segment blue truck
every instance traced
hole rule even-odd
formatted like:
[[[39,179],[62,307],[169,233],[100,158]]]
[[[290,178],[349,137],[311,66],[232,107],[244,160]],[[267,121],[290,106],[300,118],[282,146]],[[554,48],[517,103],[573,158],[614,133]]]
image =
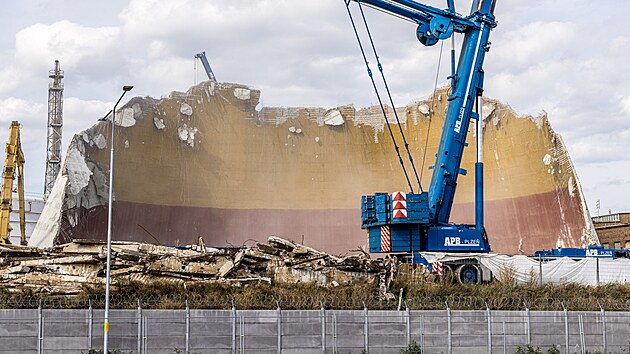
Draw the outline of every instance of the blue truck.
[[[547,250],[536,251],[533,256],[536,258],[556,258],[567,257],[575,259],[579,259],[588,257],[613,259],[620,258],[630,258],[630,250],[624,249],[609,249],[602,246],[591,245],[586,248],[555,248]]]

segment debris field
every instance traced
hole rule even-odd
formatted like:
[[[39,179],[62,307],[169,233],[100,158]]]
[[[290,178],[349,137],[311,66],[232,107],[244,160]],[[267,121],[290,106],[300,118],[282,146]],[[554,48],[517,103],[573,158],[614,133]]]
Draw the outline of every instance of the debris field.
[[[201,237],[196,245],[172,247],[144,243],[112,241],[111,266],[112,283],[114,288],[119,280],[132,281],[148,284],[164,283],[185,284],[212,282],[238,285],[249,283],[289,284],[304,283],[322,286],[334,286],[378,282],[382,293],[389,286],[396,270],[396,262],[370,259],[366,254],[353,255],[344,257],[334,256],[280,237],[270,236],[266,243],[258,243],[250,247],[218,249],[206,247]],[[39,248],[9,245],[0,245],[0,287],[12,291],[30,290],[39,293],[47,293],[59,295],[74,295],[80,293],[85,285],[101,285],[105,283],[107,246],[105,241],[77,239],[69,243],[48,248]]]

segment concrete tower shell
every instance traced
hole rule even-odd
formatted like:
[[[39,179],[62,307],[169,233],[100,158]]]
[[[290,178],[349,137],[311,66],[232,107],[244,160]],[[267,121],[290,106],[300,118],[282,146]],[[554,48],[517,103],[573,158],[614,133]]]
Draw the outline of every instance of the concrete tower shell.
[[[405,190],[406,184],[388,134],[384,130],[385,121],[378,107],[356,109],[351,105],[328,108],[306,107],[260,107],[260,91],[238,84],[204,82],[183,93],[175,92],[165,99],[133,98],[120,111],[115,134],[116,150],[114,219],[113,238],[119,240],[135,240],[166,244],[192,244],[201,235],[209,246],[239,245],[277,235],[332,253],[345,253],[367,244],[366,232],[360,228],[360,195]],[[507,253],[531,253],[536,249],[560,246],[571,247],[597,242],[576,173],[562,139],[552,130],[546,116],[519,116],[507,106],[487,98],[484,102],[484,133],[486,224],[493,251]],[[108,125],[101,123],[73,136],[49,212],[45,209],[31,244],[47,245],[77,238],[105,238],[107,226]],[[422,186],[429,186],[430,172],[426,170],[433,162],[446,107],[446,91],[442,90],[434,96],[397,109],[418,168],[422,169]],[[474,223],[474,175],[460,176],[452,218],[454,222]],[[462,167],[474,172],[475,150],[475,132],[472,126]]]

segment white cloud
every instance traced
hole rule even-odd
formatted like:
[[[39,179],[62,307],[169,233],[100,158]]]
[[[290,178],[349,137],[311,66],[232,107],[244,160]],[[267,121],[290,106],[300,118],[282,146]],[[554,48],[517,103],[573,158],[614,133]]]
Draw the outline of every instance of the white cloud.
[[[94,125],[99,118],[103,117],[113,108],[114,102],[107,102],[92,100],[83,100],[73,97],[69,97],[64,100],[64,133],[63,137],[64,141],[64,146],[67,146],[73,135]]]
[[[98,23],[88,9],[96,5],[70,7],[63,2],[54,11],[11,22],[26,24],[8,28],[4,35],[16,39],[0,41],[15,47],[0,47],[0,143],[5,139],[9,122],[14,119],[22,121],[27,145],[27,182],[37,191],[41,190],[45,153],[48,72],[57,58],[65,71],[64,148],[74,133],[89,126],[111,108],[123,84],[133,84],[135,95],[160,97],[174,90],[185,91],[194,82],[193,55],[204,49],[219,80],[246,84],[261,88],[265,105],[312,105],[328,107],[344,103],[362,106],[376,102],[343,2],[336,0],[182,0],[169,2],[160,0],[103,1]],[[614,167],[615,175],[630,174],[630,165],[624,156],[630,130],[630,71],[624,69],[630,56],[630,36],[626,35],[625,16],[630,10],[630,2],[604,0],[598,1],[598,16],[592,14],[592,2],[583,0],[500,1],[496,13],[499,25],[491,34],[492,48],[485,58],[485,94],[508,103],[522,114],[533,114],[546,109],[552,127],[563,136],[581,177],[589,204],[596,187],[590,183],[614,184],[596,175]],[[399,105],[427,96],[433,89],[440,46],[424,47],[415,39],[415,25],[370,9],[365,10],[395,101]],[[603,200],[614,200],[615,208],[630,210],[630,182],[622,180],[607,190],[609,197],[596,195]],[[445,42],[439,84],[443,84],[449,68],[449,45]],[[458,12],[467,12],[469,2],[458,0]],[[4,13],[22,13],[7,3]],[[430,0],[431,5],[444,7],[443,0]],[[379,77],[374,59],[369,58],[373,72]],[[605,160],[604,170],[592,167]],[[351,4],[353,13],[357,14],[356,4]]]
[[[20,73],[16,68],[12,66],[8,66],[0,70],[0,94],[8,94],[18,86],[23,77]]]
[[[147,54],[148,58],[152,60],[156,60],[167,56],[171,56],[170,49],[164,41],[158,40],[154,40],[150,42],[147,50]]]
[[[626,114],[630,116],[630,96],[627,96],[623,98],[619,101],[621,108]]]
[[[104,56],[117,42],[119,29],[115,27],[88,27],[66,21],[59,21],[50,25],[36,24],[22,30],[16,34],[16,50],[15,57],[20,66],[44,70],[49,68],[53,60],[59,59],[67,69],[75,69],[81,61]]]
[[[194,83],[193,66],[193,58],[189,59],[171,58],[159,59],[150,62],[133,74],[133,82],[141,82],[144,87],[150,87],[152,92],[160,92],[167,94],[173,91],[181,91],[185,92]]]
[[[601,214],[607,214],[610,208],[613,212],[625,211],[629,210],[627,199],[628,197],[627,188],[630,184],[630,178],[628,178],[628,173],[612,173],[609,171],[627,171],[628,161],[608,161],[608,162],[584,164],[580,165],[577,169],[582,187],[587,198],[587,201],[591,215],[596,215],[596,201],[601,199]]]
[[[22,140],[25,143],[38,140],[46,136],[40,129],[30,131],[30,127],[35,126],[47,113],[47,108],[45,104],[31,102],[13,97],[11,97],[4,100],[0,100],[0,142],[5,142],[8,135],[8,127],[12,121],[18,121],[27,129]],[[1,128],[7,127],[6,131]]]
[[[539,64],[555,60],[561,60],[575,52],[574,42],[578,37],[578,26],[569,22],[544,22],[536,21],[507,32],[502,32],[500,26],[492,35],[496,34],[492,51],[489,55],[493,60],[498,70],[523,70],[534,64]]]
[[[4,144],[8,138],[9,127],[12,121],[18,121],[21,125],[21,142],[25,157],[25,187],[26,191],[39,193],[43,188],[43,178],[45,165],[46,147],[46,123],[47,106],[43,104],[28,101],[11,97],[0,101],[0,143]]]

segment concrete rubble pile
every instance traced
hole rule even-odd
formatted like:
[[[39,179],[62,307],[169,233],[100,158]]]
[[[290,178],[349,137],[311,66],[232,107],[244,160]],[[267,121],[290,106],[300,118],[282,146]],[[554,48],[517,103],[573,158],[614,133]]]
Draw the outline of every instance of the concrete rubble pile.
[[[205,246],[201,237],[197,245],[176,247],[161,246],[144,243],[113,241],[112,246],[112,265],[111,272],[114,286],[118,280],[136,281],[147,284],[167,283],[186,284],[215,282],[239,285],[245,283],[260,282],[279,284],[309,283],[324,286],[335,286],[380,281],[381,292],[385,292],[396,270],[396,263],[389,260],[383,261],[369,259],[365,254],[342,257],[334,256],[294,242],[271,235],[266,243],[257,243],[252,247],[216,249]],[[0,288],[16,291],[29,289],[35,292],[68,295],[79,294],[83,286],[105,284],[107,246],[104,241],[78,239],[69,243],[48,248],[37,248],[6,245],[0,246]]]

